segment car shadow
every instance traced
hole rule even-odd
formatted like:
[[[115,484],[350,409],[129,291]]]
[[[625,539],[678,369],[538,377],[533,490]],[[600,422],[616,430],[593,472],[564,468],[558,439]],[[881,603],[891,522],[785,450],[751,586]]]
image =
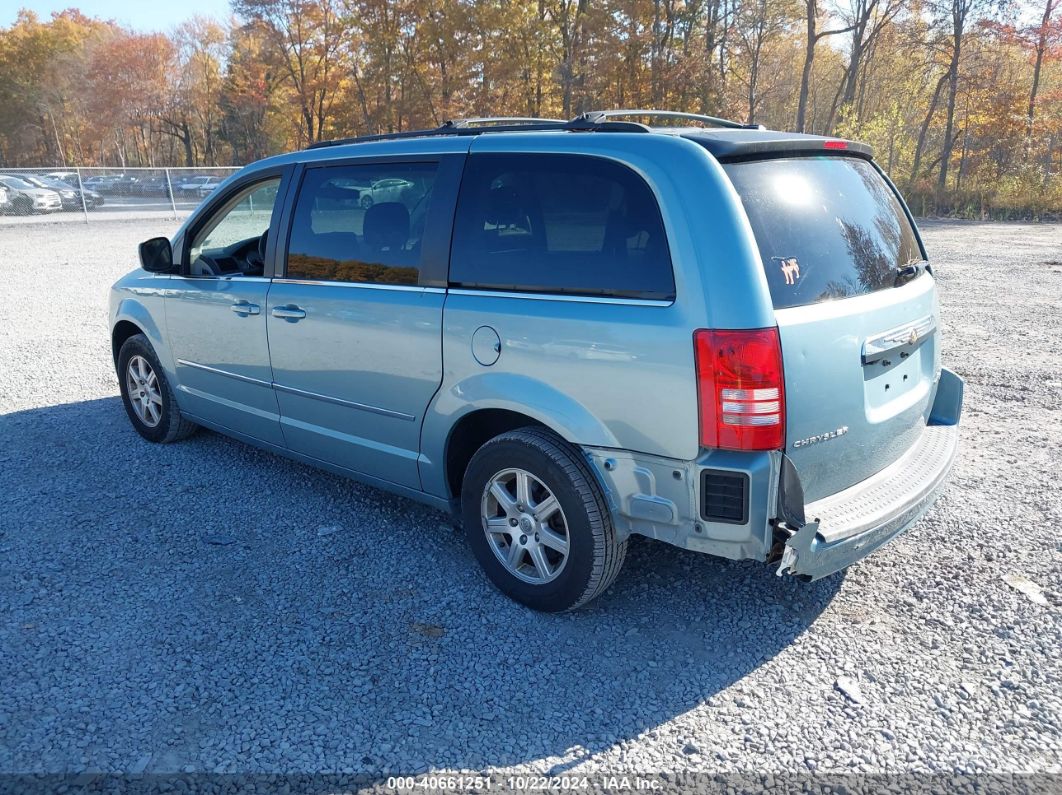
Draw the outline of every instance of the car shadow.
[[[120,770],[149,755],[148,772],[185,769],[236,772],[401,772],[534,765],[554,773],[707,703],[776,655],[804,633],[840,588],[841,576],[805,585],[754,562],[730,562],[635,538],[621,577],[609,592],[580,612],[539,615],[501,597],[479,571],[463,539],[439,512],[207,432],[176,445],[151,445],[133,433],[117,396],[0,415],[0,553],[6,562],[0,577],[0,648],[7,657],[6,719],[21,730],[0,759],[4,768],[55,771],[88,768]],[[679,749],[697,738],[674,737]]]

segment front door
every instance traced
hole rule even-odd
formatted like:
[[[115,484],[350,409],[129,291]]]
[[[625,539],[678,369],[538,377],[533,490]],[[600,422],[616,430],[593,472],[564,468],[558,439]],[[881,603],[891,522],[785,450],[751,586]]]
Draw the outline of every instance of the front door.
[[[266,303],[270,282],[265,271],[266,249],[276,202],[282,179],[277,175],[236,188],[216,203],[216,209],[190,228],[183,249],[181,275],[172,278],[166,298],[167,331],[176,368],[178,400],[182,410],[193,417],[272,444],[283,445],[276,399],[272,388],[266,328]]]
[[[445,270],[460,158],[443,158],[414,161],[359,161],[306,168],[293,209],[283,277],[276,279],[269,294],[266,320],[275,390],[286,442],[294,452],[409,488],[420,488],[418,465],[420,428],[425,410],[442,380],[441,331]],[[383,180],[393,180],[394,190],[367,202],[368,188]]]

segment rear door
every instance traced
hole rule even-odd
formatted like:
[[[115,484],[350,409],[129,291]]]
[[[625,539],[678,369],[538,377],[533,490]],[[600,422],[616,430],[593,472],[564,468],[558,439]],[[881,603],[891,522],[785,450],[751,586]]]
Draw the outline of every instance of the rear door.
[[[267,325],[272,372],[286,445],[303,455],[411,488],[420,488],[418,465],[420,429],[424,412],[442,378],[441,329],[447,260],[455,199],[464,155],[435,155],[423,157],[354,160],[306,167],[293,207],[282,275],[274,280],[268,296]],[[403,179],[409,189],[376,202],[364,202],[356,185],[371,184],[383,179]]]
[[[451,416],[470,407],[511,409],[567,428],[569,441],[675,456],[697,444],[689,429],[697,427],[695,382],[689,370],[690,321],[676,301],[675,275],[660,207],[648,182],[632,168],[614,160],[584,154],[530,151],[522,139],[519,152],[503,151],[514,144],[500,136],[482,136],[474,142],[463,177],[454,228],[444,334],[445,385],[434,410]]]
[[[936,292],[932,275],[916,266],[901,274],[898,269],[924,260],[924,252],[911,222],[896,193],[871,162],[853,157],[821,156],[753,160],[725,165],[745,208],[758,243],[779,326],[786,386],[786,451],[799,472],[809,502],[858,483],[891,463],[913,444],[926,424],[939,371]]]

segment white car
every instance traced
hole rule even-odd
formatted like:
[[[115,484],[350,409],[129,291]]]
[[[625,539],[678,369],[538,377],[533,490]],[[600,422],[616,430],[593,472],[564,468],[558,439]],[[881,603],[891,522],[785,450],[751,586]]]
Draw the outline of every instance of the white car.
[[[18,215],[29,215],[35,213],[46,213],[62,210],[62,201],[59,193],[53,190],[40,188],[15,176],[7,175],[0,175],[0,184],[4,185],[10,193],[10,202],[9,207],[5,209]]]
[[[388,178],[373,182],[370,187],[363,189],[359,201],[360,205],[366,210],[377,203],[400,201],[407,191],[413,187],[413,182],[400,178]]]
[[[210,195],[221,183],[223,179],[219,177],[209,177],[208,179],[201,183],[196,191],[197,195],[201,198],[204,198]]]
[[[74,171],[54,171],[44,175],[46,178],[60,180],[69,184],[75,187],[79,185],[78,173]]]
[[[220,177],[204,175],[192,177],[175,185],[175,189],[179,193],[186,196],[193,195],[201,197],[206,195],[221,182]]]

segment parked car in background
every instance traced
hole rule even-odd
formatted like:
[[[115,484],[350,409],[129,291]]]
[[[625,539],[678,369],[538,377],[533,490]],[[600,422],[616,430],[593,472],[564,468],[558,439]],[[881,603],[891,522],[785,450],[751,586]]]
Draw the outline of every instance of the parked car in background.
[[[154,175],[142,177],[138,183],[132,188],[131,195],[150,197],[160,196],[165,197],[169,195],[170,187],[170,183],[164,174],[162,175]]]
[[[33,175],[22,175],[24,180],[38,187],[56,191],[60,196],[63,210],[83,210],[82,191],[62,180]],[[84,188],[84,208],[93,208],[101,206],[104,202],[103,197],[95,191]]]
[[[111,350],[127,417],[149,442],[175,442],[200,426],[452,512],[484,572],[504,594],[537,610],[558,611],[576,608],[606,591],[622,567],[630,535],[639,534],[695,552],[775,564],[779,573],[815,581],[857,562],[912,526],[940,494],[957,454],[964,382],[941,364],[941,328],[935,278],[910,211],[865,144],[662,111],[602,111],[563,121],[460,127],[325,143],[250,165],[200,205],[171,239],[155,238],[140,244],[141,267],[113,285],[110,303]],[[371,185],[367,210],[348,200],[355,185]],[[656,126],[626,120],[632,115],[701,126]],[[901,553],[890,566],[925,565],[924,560]],[[124,437],[114,436],[115,453],[128,454]]]
[[[6,186],[11,194],[9,212],[19,215],[26,215],[58,211],[62,209],[62,200],[58,192],[37,186],[19,177],[10,175],[0,175],[0,183]]]
[[[198,175],[183,179],[175,187],[176,192],[180,195],[187,197],[195,196],[199,197],[199,189],[217,178],[210,175]]]
[[[360,195],[360,203],[363,208],[367,209],[378,203],[400,201],[403,193],[414,187],[414,183],[408,180],[399,178],[389,178],[376,181],[362,191]]]
[[[54,171],[42,175],[48,178],[60,180],[75,187],[79,185],[78,172],[72,171]]]
[[[6,213],[10,208],[10,190],[4,185],[0,183],[0,213]]]
[[[102,194],[108,194],[112,193],[112,186],[116,183],[119,178],[117,175],[97,175],[82,180],[83,186]]]
[[[208,196],[223,182],[223,178],[212,176],[201,183],[196,191],[196,195],[200,198],[204,198]]]
[[[135,174],[122,174],[115,179],[109,186],[109,191],[114,194],[119,195],[131,195],[135,192],[140,180],[139,176]]]

